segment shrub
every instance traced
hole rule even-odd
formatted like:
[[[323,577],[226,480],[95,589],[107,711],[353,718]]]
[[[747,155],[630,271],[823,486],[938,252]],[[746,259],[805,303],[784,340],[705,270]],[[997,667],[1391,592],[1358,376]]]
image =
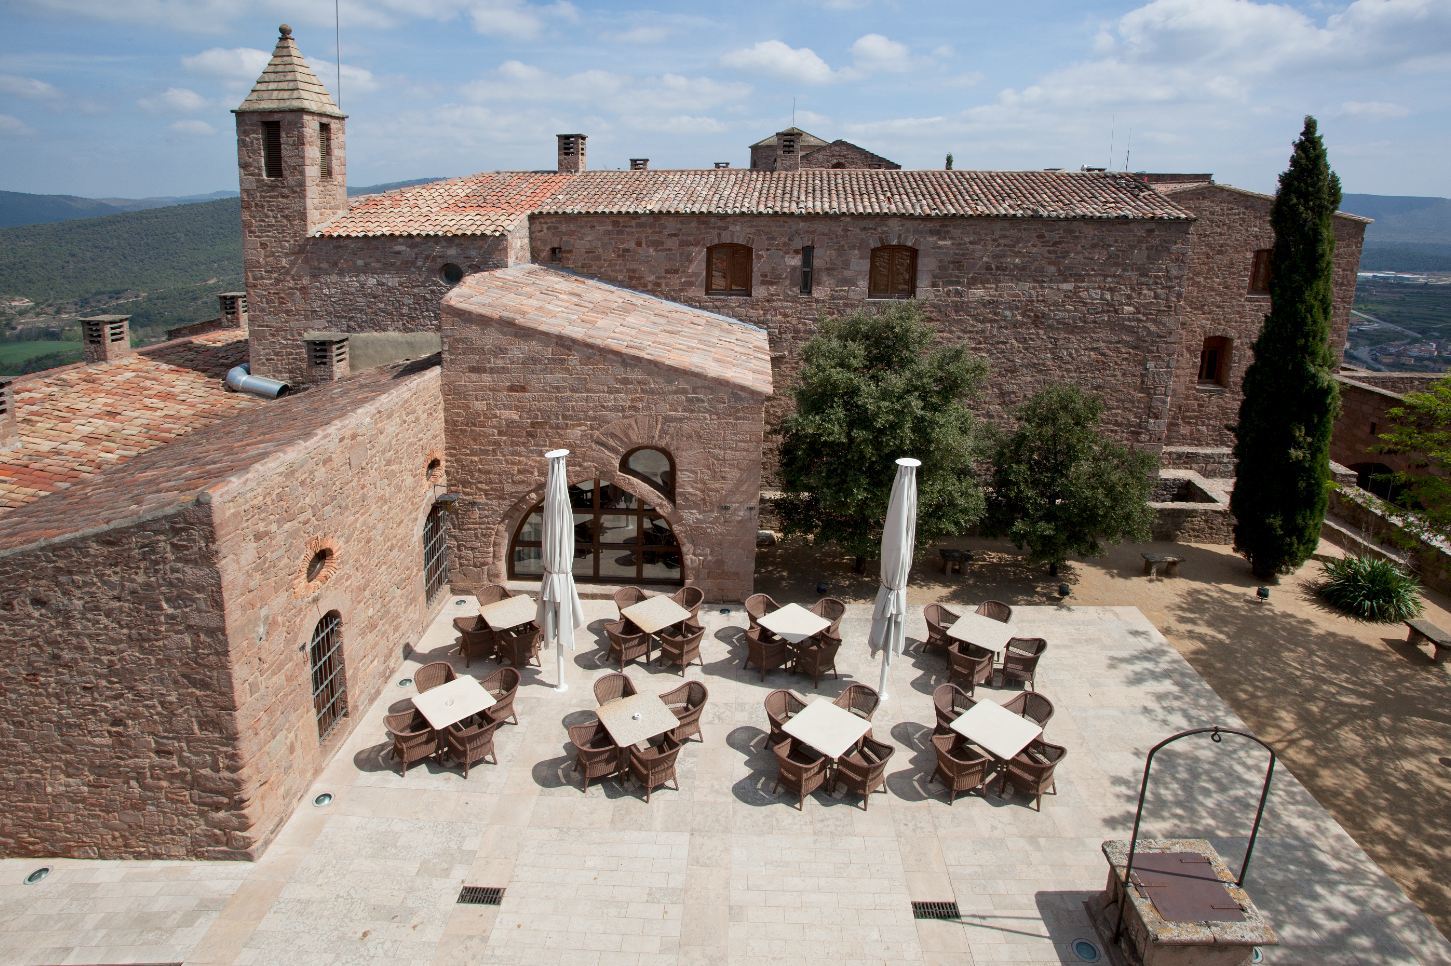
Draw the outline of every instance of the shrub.
[[[1419,616],[1422,610],[1418,579],[1385,559],[1366,556],[1353,556],[1323,563],[1324,577],[1318,588],[1320,595],[1333,607],[1366,621],[1377,623],[1395,623]]]

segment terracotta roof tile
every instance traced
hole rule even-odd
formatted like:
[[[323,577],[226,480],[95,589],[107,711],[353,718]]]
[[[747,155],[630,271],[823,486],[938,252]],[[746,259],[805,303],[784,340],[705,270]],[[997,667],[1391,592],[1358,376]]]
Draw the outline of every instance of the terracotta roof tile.
[[[530,214],[591,214],[884,215],[914,217],[992,217],[1096,219],[1185,219],[1192,217],[1164,195],[1126,175],[1098,172],[895,170],[814,169],[791,172],[771,172],[740,169],[590,171],[573,174],[545,172],[495,172],[417,186],[361,199],[317,233],[324,236],[408,235],[494,235],[507,233]]]
[[[228,414],[263,402],[255,397],[224,391],[221,380],[228,369],[247,360],[246,334],[230,330],[147,348],[116,362],[94,365],[75,365],[20,378],[13,384],[20,446],[0,451],[0,516],[49,493],[62,489],[145,451],[166,444]]]
[[[772,391],[769,344],[765,330],[726,317],[562,271],[535,265],[525,265],[469,275],[445,297],[444,306],[456,311],[578,341],[594,349],[605,349],[767,395]]]

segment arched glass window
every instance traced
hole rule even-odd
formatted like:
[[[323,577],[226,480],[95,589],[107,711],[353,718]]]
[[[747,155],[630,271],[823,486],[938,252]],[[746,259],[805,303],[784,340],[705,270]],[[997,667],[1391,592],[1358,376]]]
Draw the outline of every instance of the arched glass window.
[[[340,613],[336,610],[326,613],[315,627],[308,650],[309,656],[312,695],[320,739],[324,739],[338,721],[347,714],[346,684],[342,645]]]
[[[706,294],[737,295],[750,295],[752,288],[752,250],[749,246],[731,243],[723,243],[708,247],[707,253]]]
[[[675,491],[675,476],[673,460],[668,453],[660,449],[651,447],[642,447],[630,451],[622,458],[620,466],[621,472],[636,478],[673,500]]]
[[[577,581],[617,584],[650,583],[683,584],[685,576],[680,546],[668,522],[650,506],[619,487],[594,478],[573,484],[568,488],[575,524],[575,554],[573,574]],[[542,550],[543,515],[541,502],[527,513],[515,532],[509,549],[508,570],[510,579],[533,579],[543,575]]]
[[[1212,336],[1205,339],[1202,346],[1197,380],[1199,385],[1220,386],[1228,386],[1230,375],[1232,348],[1232,340],[1222,336]]]
[[[914,298],[917,270],[917,249],[908,246],[889,245],[873,248],[871,252],[868,298]]]

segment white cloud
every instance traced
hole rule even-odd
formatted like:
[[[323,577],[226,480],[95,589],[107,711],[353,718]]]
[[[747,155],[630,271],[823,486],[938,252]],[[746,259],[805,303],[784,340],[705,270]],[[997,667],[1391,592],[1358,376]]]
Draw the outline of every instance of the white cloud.
[[[801,125],[814,126],[824,128],[834,123],[831,117],[809,110],[797,110],[795,116],[797,126]]]
[[[469,12],[475,31],[486,36],[500,36],[515,39],[532,39],[540,35],[551,21],[573,23],[579,20],[578,10],[567,0],[546,4],[531,4],[518,0],[480,0],[471,5]]]
[[[210,136],[216,134],[215,129],[207,122],[195,119],[177,120],[169,125],[169,129],[178,133],[202,136]]]
[[[256,80],[270,59],[270,52],[254,48],[211,48],[194,55],[183,57],[182,64],[189,71],[217,78],[225,82],[251,84]]]
[[[892,40],[880,34],[870,33],[858,38],[852,45],[850,49],[855,65],[858,69],[869,72],[905,72],[911,70],[913,66],[908,48],[903,44]]]
[[[595,69],[566,75],[553,73],[512,59],[500,65],[491,76],[466,86],[465,93],[472,100],[490,102],[554,102],[637,117],[653,114],[682,116],[696,116],[700,110],[743,101],[751,93],[749,85],[737,82],[722,82],[706,77],[692,77],[676,74],[640,76]]]
[[[19,119],[7,114],[0,114],[0,136],[25,136],[33,133],[32,129]]]
[[[637,26],[623,31],[607,34],[606,38],[614,42],[635,45],[657,44],[662,42],[670,36],[670,29],[662,26]]]
[[[197,111],[207,106],[206,98],[196,92],[187,88],[172,87],[159,94],[141,98],[137,103],[145,109],[156,112],[179,111]]]
[[[1374,119],[1394,119],[1408,116],[1411,112],[1407,107],[1389,102],[1377,101],[1345,101],[1340,108],[1340,114],[1344,116],[1369,118]]]
[[[756,71],[788,81],[809,84],[819,84],[829,82],[832,78],[832,69],[810,48],[793,48],[778,39],[759,42],[751,47],[732,51],[722,57],[721,62],[726,66],[747,71]]]
[[[378,89],[380,85],[372,72],[364,68],[354,66],[344,63],[341,71],[343,88],[348,94],[369,93]],[[334,62],[326,60],[317,60],[309,62],[315,74],[328,90],[336,96],[337,92],[337,68]]]
[[[33,100],[55,100],[61,97],[60,91],[49,83],[31,78],[13,75],[0,75],[0,95],[18,97]]]
[[[678,115],[666,116],[651,114],[622,116],[620,120],[623,125],[636,130],[672,133],[711,134],[724,132],[727,128],[725,124],[711,117],[696,115]]]

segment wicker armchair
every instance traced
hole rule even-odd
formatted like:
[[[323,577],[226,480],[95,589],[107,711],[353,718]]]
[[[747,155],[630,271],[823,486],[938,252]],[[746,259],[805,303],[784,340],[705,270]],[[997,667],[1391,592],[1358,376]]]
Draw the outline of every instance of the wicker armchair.
[[[384,725],[392,741],[392,755],[399,762],[401,776],[405,776],[408,765],[433,757],[438,751],[438,735],[422,715],[415,710],[408,710],[385,716]]]
[[[932,603],[923,608],[927,626],[927,637],[923,647],[927,651],[945,650],[953,640],[947,636],[947,629],[959,619],[960,615],[939,603]]]
[[[450,664],[446,662],[433,662],[419,668],[414,674],[414,683],[419,693],[423,693],[436,687],[456,679],[456,673]]]
[[[638,587],[627,586],[615,591],[612,596],[614,602],[618,610],[622,611],[626,608],[642,601],[650,595]]]
[[[776,757],[778,772],[773,794],[778,793],[783,785],[798,796],[798,810],[803,810],[805,797],[824,785],[827,780],[828,759],[806,746],[787,736],[773,744],[772,748]]]
[[[648,658],[651,639],[648,635],[634,627],[632,623],[623,618],[618,621],[606,623],[604,627],[608,640],[609,657],[613,661],[617,661],[622,672],[627,661],[642,657]]]
[[[934,735],[956,736],[956,732],[951,727],[952,723],[963,713],[975,705],[976,700],[965,691],[954,684],[948,683],[937,686],[933,692],[933,698],[936,720]]]
[[[1005,623],[1011,621],[1012,607],[1002,602],[994,600],[987,600],[978,605],[975,612],[979,615]]]
[[[676,635],[664,630],[657,637],[660,644],[659,658],[663,659],[672,664],[678,665],[683,676],[688,665],[694,661],[699,660],[704,668],[701,652],[701,644],[705,631],[703,627],[687,622],[681,634]]]
[[[515,595],[501,584],[492,584],[483,588],[478,595],[478,602],[481,607],[507,599]]]
[[[679,790],[676,764],[682,745],[669,734],[662,736],[646,750],[642,751],[635,745],[627,749],[627,766],[629,774],[645,789],[645,802],[649,802],[652,789],[673,781],[675,789]]]
[[[749,669],[753,664],[760,669],[760,677],[763,682],[768,670],[773,670],[784,666],[789,658],[789,649],[785,642],[773,636],[765,636],[769,633],[758,626],[752,626],[746,632],[748,651],[743,669]]]
[[[496,703],[486,710],[493,719],[501,722],[507,719],[517,726],[518,720],[514,706],[514,702],[521,677],[516,667],[502,667],[480,681],[481,686],[495,698]]]
[[[846,604],[839,599],[832,597],[823,597],[816,602],[808,609],[814,614],[831,622],[829,630],[832,635],[839,636],[839,625],[846,611]]]
[[[615,744],[602,723],[596,720],[568,728],[570,741],[575,750],[575,766],[584,781],[582,790],[587,791],[590,781],[613,777],[620,772],[620,750]]]
[[[683,742],[692,735],[699,737],[703,741],[700,721],[703,709],[708,699],[708,690],[702,682],[690,681],[658,696],[675,715],[679,723],[670,733],[678,742]]]
[[[455,618],[453,622],[454,629],[459,634],[460,654],[464,658],[466,667],[470,666],[473,658],[491,659],[495,656],[497,645],[496,634],[480,616]]]
[[[870,721],[880,701],[880,697],[877,690],[865,684],[851,684],[834,700],[833,704],[866,720]]]
[[[794,670],[813,676],[813,687],[818,686],[820,677],[825,671],[830,671],[834,679],[838,678],[835,662],[837,654],[843,642],[839,637],[830,636],[829,630],[824,632],[816,638],[821,643],[813,645],[803,642],[797,649]]]
[[[987,755],[979,755],[956,734],[944,735],[933,735],[931,739],[936,753],[936,765],[933,777],[944,785],[949,791],[949,804],[953,803],[958,792],[982,791],[993,775],[993,759]]]
[[[680,606],[690,612],[692,621],[698,621],[700,608],[704,601],[704,592],[697,587],[693,586],[685,586],[669,596]]]
[[[1015,790],[1033,797],[1035,810],[1041,811],[1041,799],[1044,793],[1050,791],[1056,795],[1054,775],[1057,766],[1066,755],[1066,748],[1036,739],[1008,763],[1002,775],[1002,788],[1011,784]]]
[[[748,617],[750,628],[754,629],[758,627],[760,618],[781,607],[770,596],[763,593],[749,595],[744,601],[743,605]]]
[[[1035,688],[1036,669],[1040,658],[1046,649],[1046,641],[1041,638],[1013,638],[1007,644],[1001,669],[1005,681],[1014,680],[1024,682],[1031,690]]]
[[[949,668],[949,681],[960,685],[970,694],[975,693],[976,685],[991,683],[994,672],[994,652],[966,642],[954,641],[947,649]]]
[[[763,701],[770,725],[770,740],[774,742],[788,737],[783,730],[785,723],[806,707],[806,702],[794,693],[784,689],[778,689],[770,692]]]
[[[1004,708],[1034,722],[1041,728],[1045,728],[1047,723],[1054,713],[1054,708],[1052,702],[1044,696],[1035,692],[1024,691],[1017,694],[1003,704]]]
[[[462,764],[464,778],[468,777],[470,765],[490,757],[497,765],[497,757],[494,750],[494,734],[503,721],[492,717],[486,711],[448,727],[444,734],[444,754]]]
[[[597,679],[593,685],[593,691],[598,704],[602,705],[610,701],[634,695],[638,692],[632,682],[624,673],[608,673]]]
[[[515,628],[498,632],[499,644],[499,656],[517,668],[523,667],[530,663],[540,664],[539,656],[543,635],[542,629],[532,621]]]
[[[879,788],[885,791],[885,772],[887,765],[895,750],[893,746],[875,740],[869,736],[862,739],[857,748],[850,752],[839,760],[835,772],[834,783],[844,783],[849,791],[862,796],[862,806],[864,811],[868,810],[870,796],[873,791]]]

